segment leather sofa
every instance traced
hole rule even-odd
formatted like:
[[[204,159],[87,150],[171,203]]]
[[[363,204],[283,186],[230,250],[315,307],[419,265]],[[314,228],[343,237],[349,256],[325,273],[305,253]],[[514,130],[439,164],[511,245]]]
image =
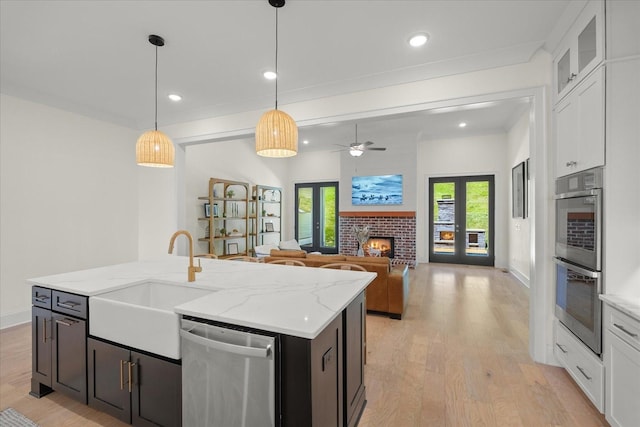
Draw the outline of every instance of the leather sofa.
[[[302,250],[279,250],[273,249],[268,257],[264,257],[264,262],[268,262],[281,259],[294,259],[302,262],[308,267],[319,267],[326,264],[340,262],[354,263],[363,267],[368,271],[375,272],[378,276],[368,285],[366,293],[367,311],[386,313],[392,318],[401,319],[408,301],[409,285],[409,274],[407,265],[399,265],[392,267],[388,257],[362,257],[342,255],[330,255],[308,254]]]

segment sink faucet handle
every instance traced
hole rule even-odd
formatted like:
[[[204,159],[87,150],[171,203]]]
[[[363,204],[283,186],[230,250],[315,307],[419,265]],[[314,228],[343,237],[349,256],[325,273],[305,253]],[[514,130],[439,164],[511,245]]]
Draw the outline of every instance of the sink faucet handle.
[[[201,262],[201,261],[198,257],[198,267],[195,268],[196,273],[197,272],[201,272],[202,271]]]

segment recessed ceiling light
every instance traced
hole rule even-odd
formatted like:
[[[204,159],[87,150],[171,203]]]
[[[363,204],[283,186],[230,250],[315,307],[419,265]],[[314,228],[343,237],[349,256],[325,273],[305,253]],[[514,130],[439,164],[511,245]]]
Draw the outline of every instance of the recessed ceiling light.
[[[309,141],[307,140],[303,140],[303,144],[307,145],[308,143],[309,145]]]
[[[182,99],[182,97],[180,95],[176,94],[169,94],[168,97],[171,100],[175,102],[181,101]]]
[[[425,33],[420,33],[413,35],[409,40],[409,42],[410,46],[414,47],[418,47],[422,46],[426,43],[428,39],[428,35]]]
[[[458,126],[461,128],[463,128],[467,126],[467,123],[463,122],[460,122]]]
[[[277,75],[275,72],[271,71],[265,71],[263,74],[264,77],[269,80],[273,80],[276,79]]]

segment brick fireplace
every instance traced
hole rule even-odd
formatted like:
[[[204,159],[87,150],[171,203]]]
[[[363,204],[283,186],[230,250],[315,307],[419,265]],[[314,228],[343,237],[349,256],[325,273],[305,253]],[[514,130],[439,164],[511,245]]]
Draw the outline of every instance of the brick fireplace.
[[[398,211],[376,212],[371,211],[359,212],[340,212],[339,228],[340,232],[339,252],[343,254],[356,255],[358,248],[358,243],[352,231],[353,226],[368,226],[370,238],[375,236],[386,237],[393,237],[393,257],[390,262],[394,265],[405,264],[415,268],[416,262],[416,216],[414,211]]]

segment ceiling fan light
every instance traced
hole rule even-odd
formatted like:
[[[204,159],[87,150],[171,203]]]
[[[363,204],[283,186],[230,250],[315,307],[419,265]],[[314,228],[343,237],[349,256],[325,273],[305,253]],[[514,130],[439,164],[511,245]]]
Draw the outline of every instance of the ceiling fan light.
[[[287,157],[296,156],[298,149],[298,128],[293,118],[283,111],[273,109],[263,114],[256,127],[256,153],[261,156],[268,157]]]
[[[136,145],[136,161],[138,165],[153,167],[173,167],[174,163],[175,151],[173,143],[165,133],[157,130],[151,130],[142,134],[138,139]]]
[[[363,155],[365,151],[360,148],[355,147],[351,147],[349,151],[349,154],[354,157],[359,157]]]

